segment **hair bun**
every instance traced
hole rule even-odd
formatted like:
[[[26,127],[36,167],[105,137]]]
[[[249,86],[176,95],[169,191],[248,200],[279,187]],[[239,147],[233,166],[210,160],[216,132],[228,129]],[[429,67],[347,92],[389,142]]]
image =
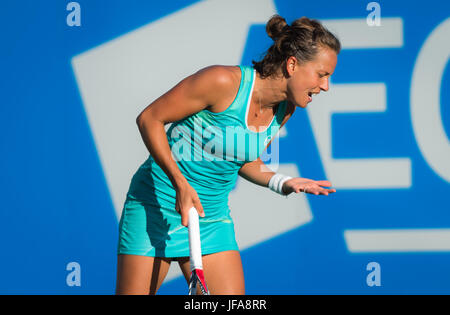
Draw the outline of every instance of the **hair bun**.
[[[303,17],[294,21],[289,26],[284,18],[277,14],[271,17],[266,25],[266,31],[269,37],[273,39],[274,43],[269,47],[264,57],[261,61],[252,61],[253,67],[259,74],[262,79],[270,77],[278,78],[280,75],[288,78],[286,63],[289,57],[295,57],[300,64],[306,63],[315,59],[320,49],[330,49],[339,55],[341,47],[340,41],[317,20],[312,20],[306,17]]]
[[[267,23],[266,27],[266,31],[268,35],[271,39],[275,41],[279,38],[280,38],[283,33],[285,29],[288,25],[285,19],[279,15],[277,15],[279,14],[273,15]]]

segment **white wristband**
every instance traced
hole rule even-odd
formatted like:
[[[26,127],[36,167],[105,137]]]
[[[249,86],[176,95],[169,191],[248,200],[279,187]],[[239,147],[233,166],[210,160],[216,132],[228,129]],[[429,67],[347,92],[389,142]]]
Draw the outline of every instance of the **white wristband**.
[[[276,173],[271,178],[268,184],[268,187],[273,191],[279,194],[284,195],[285,195],[282,190],[283,184],[288,180],[292,179],[293,178],[282,174]]]

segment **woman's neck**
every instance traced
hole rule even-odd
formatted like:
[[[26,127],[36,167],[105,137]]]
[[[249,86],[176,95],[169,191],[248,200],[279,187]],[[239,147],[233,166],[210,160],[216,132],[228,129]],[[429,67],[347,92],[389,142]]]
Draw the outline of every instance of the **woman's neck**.
[[[253,90],[252,100],[260,106],[260,110],[264,111],[268,109],[272,109],[276,106],[281,102],[287,99],[286,86],[286,82],[284,77],[275,79],[270,77],[262,79],[256,71],[255,81],[254,92]]]

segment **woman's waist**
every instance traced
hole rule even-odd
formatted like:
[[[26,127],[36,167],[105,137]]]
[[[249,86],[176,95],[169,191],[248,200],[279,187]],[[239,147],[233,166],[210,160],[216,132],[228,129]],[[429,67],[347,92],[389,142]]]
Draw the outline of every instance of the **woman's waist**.
[[[178,161],[177,164],[180,171],[190,184],[208,192],[218,190],[231,191],[233,188],[237,178],[240,167],[239,165],[232,164],[218,163],[203,161]],[[150,155],[149,157],[139,169],[137,173],[142,172],[144,176],[152,177],[156,181],[161,181],[172,187],[170,180],[166,174]]]
[[[151,169],[144,167],[145,163],[136,173],[133,177],[130,186],[129,193],[133,196],[146,197],[147,200],[153,200],[158,199],[167,201],[175,204],[176,192],[172,184],[166,174],[160,168],[152,167]],[[200,176],[193,176],[193,174],[183,174],[186,178],[188,182],[194,189],[197,193],[202,203],[211,207],[215,205],[221,207],[228,202],[228,197],[236,182],[235,177],[231,177],[227,180],[220,178],[203,178]]]
[[[150,212],[158,214],[164,214],[165,217],[170,217],[173,219],[181,218],[180,214],[176,211],[175,198],[168,198],[154,197],[147,194],[143,194],[135,191],[131,191],[127,193],[126,202],[137,202],[144,205],[146,209],[151,209]],[[205,217],[199,219],[202,221],[209,222],[213,222],[227,219],[231,219],[230,215],[230,211],[227,200],[222,200],[214,202],[204,200],[200,197],[201,204],[205,213]]]

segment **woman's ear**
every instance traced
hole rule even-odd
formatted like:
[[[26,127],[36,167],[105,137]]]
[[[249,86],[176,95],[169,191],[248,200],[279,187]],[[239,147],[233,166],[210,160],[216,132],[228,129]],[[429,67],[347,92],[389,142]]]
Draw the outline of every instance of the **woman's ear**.
[[[297,57],[292,56],[288,58],[286,62],[286,71],[289,76],[290,78],[296,70],[297,66],[298,66],[298,62],[296,58]]]

